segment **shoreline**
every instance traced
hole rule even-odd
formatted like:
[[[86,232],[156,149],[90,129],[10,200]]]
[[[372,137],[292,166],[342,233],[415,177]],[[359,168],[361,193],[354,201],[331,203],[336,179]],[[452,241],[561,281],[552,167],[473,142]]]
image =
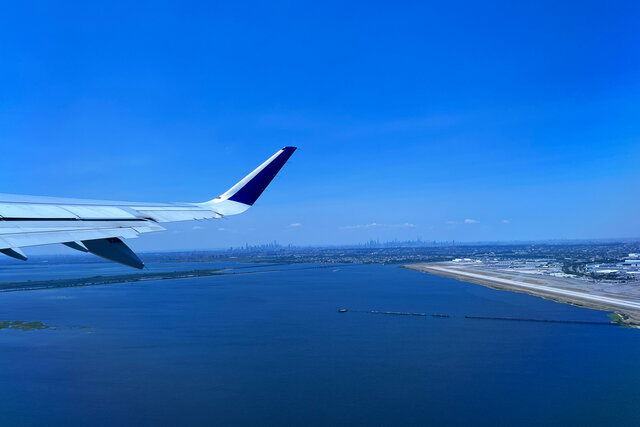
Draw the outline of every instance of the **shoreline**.
[[[20,292],[57,289],[127,284],[201,278],[219,276],[242,275],[268,273],[287,271],[280,269],[268,269],[252,271],[235,271],[246,267],[240,267],[235,269],[231,268],[204,269],[198,270],[187,270],[168,272],[150,272],[100,276],[93,276],[63,279],[58,279],[12,282],[0,282],[0,293],[11,292]],[[329,268],[335,268],[335,265],[315,265],[295,268],[295,270],[299,270]],[[275,267],[283,265],[293,265],[291,264],[273,264],[266,267]]]
[[[640,301],[615,295],[604,295],[590,292],[586,289],[569,288],[554,278],[539,276],[526,277],[513,274],[506,276],[500,273],[459,265],[454,265],[446,263],[424,263],[420,264],[410,264],[402,267],[412,270],[454,279],[464,282],[476,284],[493,289],[522,293],[550,300],[556,302],[597,310],[612,312],[618,315],[616,322],[625,326],[640,327]]]

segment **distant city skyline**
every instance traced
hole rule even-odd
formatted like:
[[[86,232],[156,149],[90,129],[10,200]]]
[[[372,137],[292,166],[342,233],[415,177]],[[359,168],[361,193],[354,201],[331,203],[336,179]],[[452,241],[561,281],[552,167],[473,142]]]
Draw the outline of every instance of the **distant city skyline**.
[[[107,8],[86,4],[69,8],[11,4],[3,9],[0,120],[0,175],[5,193],[145,201],[206,201],[221,193],[283,145],[296,145],[299,149],[255,206],[244,215],[221,220],[168,225],[168,231],[126,242],[136,251],[210,249],[278,241],[295,245],[344,245],[372,240],[489,241],[634,238],[640,236],[640,120],[640,32],[637,28],[640,7],[636,2],[570,4],[494,2],[492,6],[416,3],[370,5],[366,2],[302,4],[279,2],[255,3],[243,10],[208,3],[136,5],[122,2]],[[26,250],[33,253],[70,250],[53,247]]]

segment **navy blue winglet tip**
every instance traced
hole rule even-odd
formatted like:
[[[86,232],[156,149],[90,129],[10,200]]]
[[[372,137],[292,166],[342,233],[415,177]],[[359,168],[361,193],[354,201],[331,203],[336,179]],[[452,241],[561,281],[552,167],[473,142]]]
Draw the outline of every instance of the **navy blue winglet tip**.
[[[281,153],[274,159],[262,170],[233,195],[228,199],[251,206],[252,206],[258,198],[292,155],[297,148],[297,147],[288,146],[283,148]]]

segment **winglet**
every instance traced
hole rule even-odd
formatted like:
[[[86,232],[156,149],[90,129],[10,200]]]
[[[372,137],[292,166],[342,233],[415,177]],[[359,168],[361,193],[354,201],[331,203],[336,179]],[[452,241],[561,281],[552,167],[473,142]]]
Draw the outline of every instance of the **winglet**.
[[[224,216],[243,212],[254,204],[294,152],[298,148],[294,147],[285,147],[277,152],[266,161],[244,178],[224,193],[217,198],[205,203]]]
[[[285,147],[279,151],[248,175],[219,197],[221,199],[226,200],[226,199],[252,206],[291,156],[297,147]]]

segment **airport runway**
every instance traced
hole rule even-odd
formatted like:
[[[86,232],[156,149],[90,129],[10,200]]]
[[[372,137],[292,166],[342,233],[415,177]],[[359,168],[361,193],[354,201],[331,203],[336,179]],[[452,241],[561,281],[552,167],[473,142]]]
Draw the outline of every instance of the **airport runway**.
[[[502,278],[486,274],[481,274],[457,269],[431,265],[423,265],[424,271],[437,271],[451,275],[455,275],[472,279],[478,279],[489,282],[511,286],[517,288],[521,288],[549,294],[579,299],[626,309],[636,310],[640,310],[640,302],[635,302],[613,297],[563,289],[549,286],[525,283],[520,281]]]

